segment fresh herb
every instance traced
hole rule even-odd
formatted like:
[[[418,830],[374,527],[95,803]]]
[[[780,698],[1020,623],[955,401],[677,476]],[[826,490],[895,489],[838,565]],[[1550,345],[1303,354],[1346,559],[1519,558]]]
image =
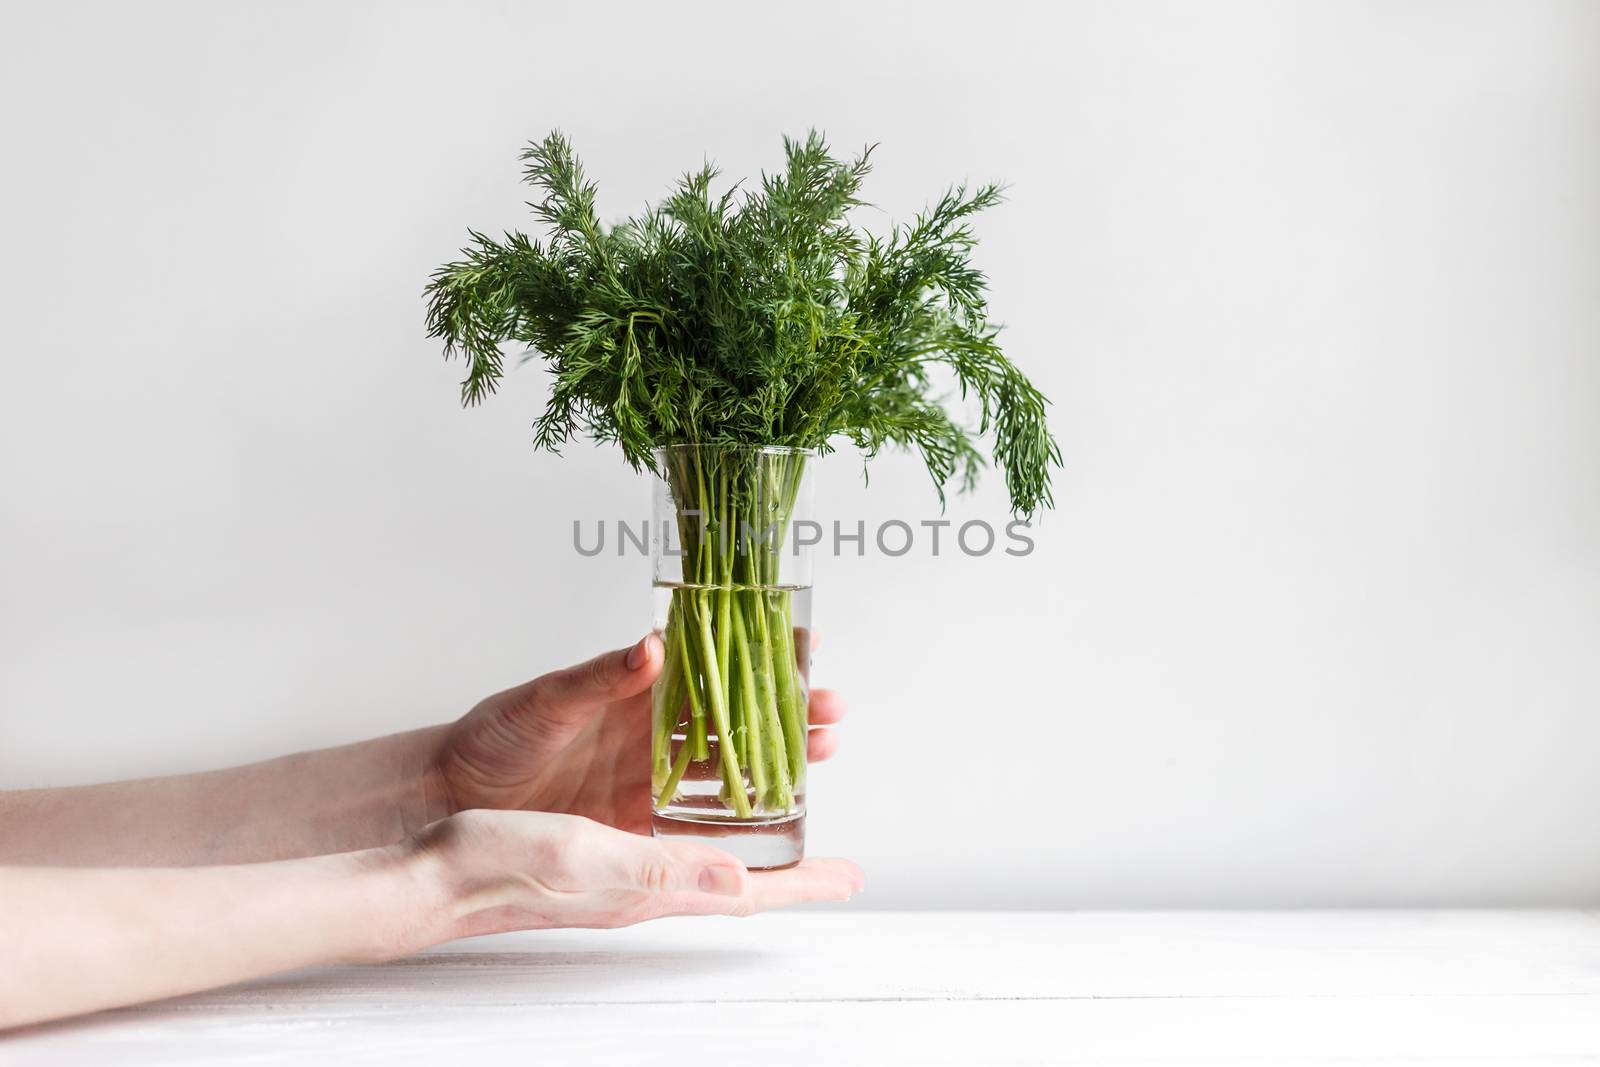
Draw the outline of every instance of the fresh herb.
[[[462,400],[473,405],[494,391],[504,371],[503,343],[516,341],[545,359],[555,378],[548,406],[535,425],[537,445],[553,450],[582,433],[619,444],[633,466],[655,468],[655,449],[670,444],[789,446],[827,451],[841,437],[870,456],[889,444],[918,449],[940,493],[953,480],[970,487],[983,460],[974,441],[988,433],[1015,510],[1025,515],[1051,503],[1049,476],[1061,455],[1046,426],[1046,399],[1003,354],[986,313],[986,278],[972,263],[972,215],[1001,201],[1000,186],[954,187],[911,223],[874,236],[848,221],[869,166],[870,149],[852,162],[836,159],[815,131],[803,141],[785,139],[786,167],[749,190],[712,191],[717,172],[710,164],[683,177],[667,200],[611,227],[599,223],[594,189],[564,136],[555,132],[523,152],[525,180],[544,194],[531,208],[549,231],[543,242],[512,232],[498,240],[474,231],[461,259],[439,268],[427,288],[429,333],[468,361]],[[932,368],[947,366],[964,397],[976,397],[978,426],[968,429],[940,401]]]

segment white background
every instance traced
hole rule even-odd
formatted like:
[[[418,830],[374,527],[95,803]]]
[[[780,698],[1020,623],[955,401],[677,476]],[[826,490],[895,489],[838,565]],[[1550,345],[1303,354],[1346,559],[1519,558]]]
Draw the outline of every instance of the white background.
[[[819,560],[817,677],[852,703],[841,758],[813,773],[812,851],[856,857],[870,874],[863,905],[985,907],[1589,902],[1600,893],[1600,7],[1587,4],[854,4],[45,4],[8,6],[0,27],[0,489],[0,786],[55,784],[214,766],[453,718],[486,692],[638,637],[650,614],[645,560],[576,555],[571,520],[642,514],[647,488],[613,453],[578,445],[558,460],[527,445],[545,386],[531,366],[481,410],[458,409],[453,366],[423,334],[421,286],[467,229],[525,225],[515,152],[554,125],[569,132],[602,188],[603,214],[626,215],[708,154],[736,177],[777,163],[780,134],[821,126],[842,149],[881,141],[868,226],[907,216],[951,180],[1005,178],[1013,195],[979,227],[1010,352],[1049,395],[1066,462],[1031,558],[912,555]],[[854,457],[828,460],[817,504],[824,517],[937,519],[938,507],[914,460],[881,457],[865,490]],[[997,479],[945,517],[1006,519]]]

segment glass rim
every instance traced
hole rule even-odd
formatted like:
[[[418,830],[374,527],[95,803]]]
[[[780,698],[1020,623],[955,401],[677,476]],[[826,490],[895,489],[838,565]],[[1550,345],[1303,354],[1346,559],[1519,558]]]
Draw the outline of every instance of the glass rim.
[[[773,445],[743,445],[706,442],[704,443],[680,443],[658,446],[652,451],[659,456],[689,450],[788,456],[817,457],[820,453],[819,449],[812,447]]]

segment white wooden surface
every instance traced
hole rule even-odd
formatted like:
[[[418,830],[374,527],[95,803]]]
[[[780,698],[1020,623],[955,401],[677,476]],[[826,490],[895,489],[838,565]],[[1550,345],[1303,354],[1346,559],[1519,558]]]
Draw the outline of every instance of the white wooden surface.
[[[316,969],[155,1005],[42,1027],[0,1039],[0,1064],[333,1063],[344,1065],[413,1063],[626,1064],[796,1064],[1317,1063],[1600,1064],[1600,916],[1582,912],[1016,913],[878,913],[838,910],[761,916],[750,920],[680,919],[619,931],[561,931],[500,936],[456,943],[385,966]]]

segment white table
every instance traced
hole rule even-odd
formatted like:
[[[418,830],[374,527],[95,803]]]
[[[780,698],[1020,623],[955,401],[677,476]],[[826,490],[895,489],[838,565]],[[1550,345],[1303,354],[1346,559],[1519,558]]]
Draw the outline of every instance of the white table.
[[[877,913],[846,909],[728,919],[672,920],[620,931],[561,931],[500,936],[460,942],[384,966],[322,968],[150,1006],[37,1028],[0,1040],[2,1064],[335,1063],[342,1065],[424,1063],[736,1065],[1135,1063],[1429,1063],[1515,1064],[1600,1062],[1600,916],[1585,912]]]

